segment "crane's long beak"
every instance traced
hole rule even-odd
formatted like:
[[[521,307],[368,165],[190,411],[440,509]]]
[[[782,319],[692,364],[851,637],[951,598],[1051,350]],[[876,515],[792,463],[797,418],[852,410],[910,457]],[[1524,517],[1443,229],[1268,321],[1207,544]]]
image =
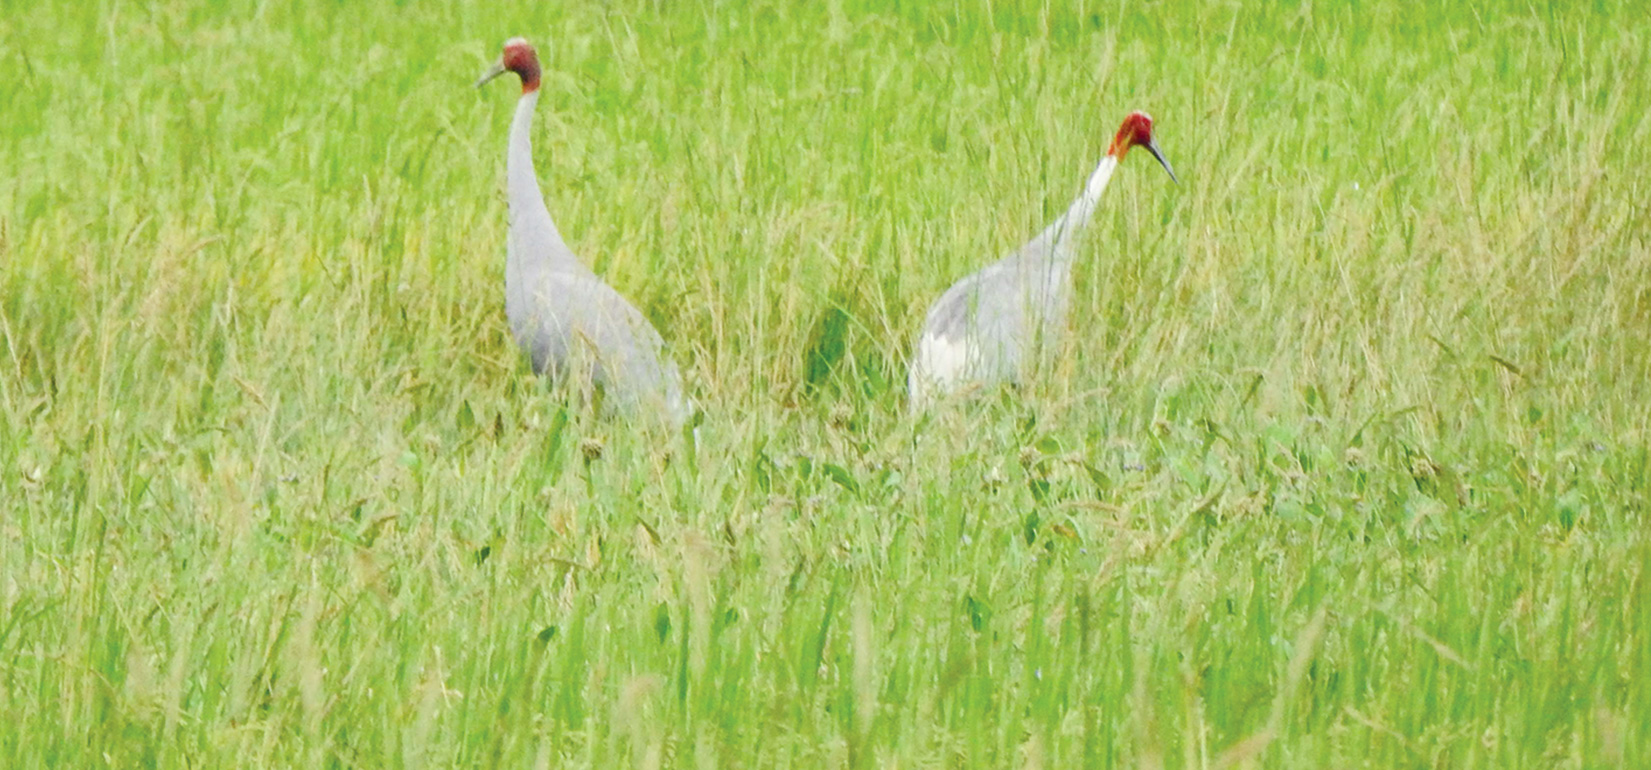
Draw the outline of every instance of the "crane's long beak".
[[[474,87],[479,88],[488,82],[504,73],[506,70],[502,61],[494,63],[486,72],[485,71],[475,83]]]
[[[1157,159],[1171,177],[1174,182],[1178,185],[1178,180],[1171,167],[1154,142],[1148,141],[1142,145]]]

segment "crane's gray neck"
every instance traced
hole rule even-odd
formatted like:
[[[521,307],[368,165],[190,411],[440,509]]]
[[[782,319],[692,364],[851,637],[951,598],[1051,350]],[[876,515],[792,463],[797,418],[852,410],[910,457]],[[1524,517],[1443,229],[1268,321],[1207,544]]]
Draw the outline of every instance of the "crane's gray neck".
[[[507,183],[512,236],[523,255],[531,259],[551,258],[565,254],[571,257],[546,207],[537,179],[531,149],[531,133],[539,92],[535,90],[523,94],[519,100],[511,126],[507,159]]]
[[[1075,256],[1081,235],[1087,226],[1112,175],[1117,166],[1117,159],[1109,154],[1103,158],[1089,177],[1084,190],[1072,203],[1064,214],[1047,228],[1038,238],[1048,246],[1050,255],[1057,261],[1068,262]]]

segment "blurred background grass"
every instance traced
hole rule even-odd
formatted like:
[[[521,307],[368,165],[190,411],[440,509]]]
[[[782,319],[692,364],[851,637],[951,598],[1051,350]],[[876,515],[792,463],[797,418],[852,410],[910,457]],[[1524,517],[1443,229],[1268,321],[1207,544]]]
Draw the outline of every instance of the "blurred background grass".
[[[1456,6],[921,3],[546,5],[525,8],[7,2],[0,17],[0,566],[0,756],[7,767],[133,765],[955,766],[1613,766],[1645,753],[1651,652],[1644,530],[1648,364],[1647,23],[1633,3]],[[504,144],[513,88],[469,89],[506,36],[538,44],[547,72],[534,146],[551,211],[576,250],[658,324],[707,415],[697,453],[565,410],[530,376],[501,313]],[[913,422],[903,412],[904,357],[927,304],[952,281],[1026,239],[1067,204],[1128,109],[1148,109],[1182,186],[1132,160],[1108,191],[1079,271],[1072,341],[1055,376],[1024,394]]]

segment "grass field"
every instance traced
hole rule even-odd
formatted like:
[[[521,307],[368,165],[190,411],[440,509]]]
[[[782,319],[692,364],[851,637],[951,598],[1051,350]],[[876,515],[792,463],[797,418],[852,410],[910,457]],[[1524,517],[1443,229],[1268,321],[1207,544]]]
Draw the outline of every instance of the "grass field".
[[[0,1],[0,768],[179,767],[1636,767],[1651,753],[1651,407],[1651,22],[1637,3],[1340,4],[1002,3],[564,4],[94,3]],[[658,325],[703,411],[698,446],[570,409],[528,372],[503,320],[504,148],[516,88],[469,86],[512,34],[537,43],[547,70],[534,147],[551,211],[577,251]],[[1181,186],[1136,153],[1113,181],[1078,269],[1071,343],[1046,381],[915,420],[904,405],[904,360],[927,304],[952,281],[1023,241],[1067,205],[1129,109],[1149,110]]]

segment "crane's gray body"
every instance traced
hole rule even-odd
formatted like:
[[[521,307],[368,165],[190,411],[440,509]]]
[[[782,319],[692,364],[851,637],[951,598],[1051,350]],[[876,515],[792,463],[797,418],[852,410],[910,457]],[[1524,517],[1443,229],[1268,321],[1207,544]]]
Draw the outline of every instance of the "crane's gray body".
[[[1084,191],[1063,215],[1033,239],[1010,254],[952,285],[929,309],[909,373],[908,383],[911,406],[918,409],[940,396],[974,386],[1018,381],[1029,367],[1056,350],[1065,326],[1071,291],[1071,267],[1083,231],[1117,163],[1109,154],[1092,173]]]
[[[645,317],[576,257],[563,241],[543,201],[532,162],[530,136],[537,91],[522,95],[512,123],[507,164],[510,221],[505,282],[506,312],[515,339],[528,355],[535,372],[579,387],[587,383],[602,389],[605,409],[658,413],[679,424],[687,412],[677,368],[664,354],[662,338]]]
[[[1020,369],[1034,349],[1047,350],[1064,325],[1070,298],[1071,260],[1053,257],[1035,242],[954,283],[931,307],[926,317],[923,340],[948,352],[958,346],[965,348],[964,377],[985,383],[1014,380],[1021,375]],[[944,364],[933,368],[937,374],[945,370]]]

